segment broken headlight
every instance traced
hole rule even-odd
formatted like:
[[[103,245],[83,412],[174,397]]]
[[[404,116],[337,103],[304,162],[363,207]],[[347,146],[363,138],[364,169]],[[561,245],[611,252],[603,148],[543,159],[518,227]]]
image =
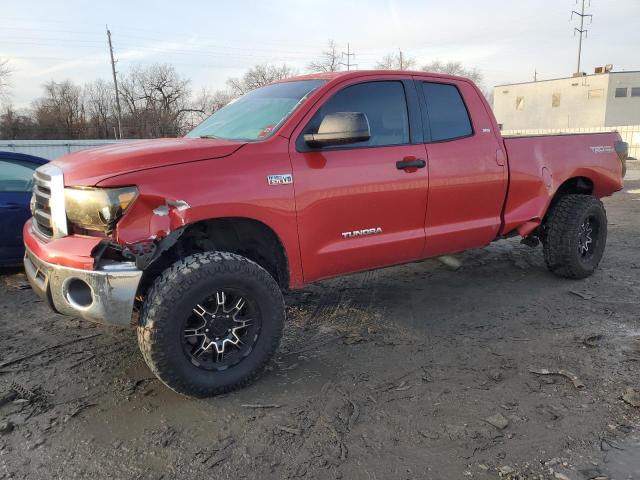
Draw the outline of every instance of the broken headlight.
[[[65,191],[65,208],[68,221],[75,226],[84,229],[109,233],[113,228],[118,220],[137,197],[138,191],[136,187],[109,188],[67,187]]]

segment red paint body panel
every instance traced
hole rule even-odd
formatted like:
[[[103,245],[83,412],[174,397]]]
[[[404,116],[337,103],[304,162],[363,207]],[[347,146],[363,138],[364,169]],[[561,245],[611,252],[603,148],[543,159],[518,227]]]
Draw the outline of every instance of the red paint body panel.
[[[116,240],[123,244],[140,242],[153,237],[163,237],[171,230],[200,221],[214,218],[235,217],[247,218],[259,221],[270,227],[279,238],[287,253],[290,271],[290,282],[294,288],[303,284],[298,242],[293,185],[269,186],[266,177],[272,174],[291,174],[291,164],[288,157],[288,140],[275,135],[269,142],[259,142],[247,144],[237,154],[226,157],[158,167],[152,169],[125,174],[99,182],[97,186],[106,187],[125,185],[138,185],[139,195],[134,204],[116,227]],[[186,201],[191,207],[179,213],[174,211],[168,216],[154,215],[152,210],[165,204],[165,199]]]
[[[62,238],[52,242],[43,242],[32,232],[31,225],[32,220],[30,218],[25,224],[23,228],[23,236],[26,247],[34,253],[37,257],[46,262],[79,269],[90,270],[94,268],[95,259],[91,256],[95,249],[101,243],[101,238],[87,236],[73,235]]]
[[[487,244],[495,239],[501,226],[501,212],[508,186],[507,167],[499,164],[498,152],[503,148],[496,132],[495,120],[485,106],[484,97],[471,82],[463,80],[448,80],[456,85],[465,100],[473,128],[473,134],[469,137],[448,141],[426,144],[429,161],[429,196],[426,220],[426,244],[423,257],[431,257],[465,250]],[[430,81],[438,81],[438,78],[421,77]]]
[[[620,139],[619,133],[591,133],[585,134],[504,138],[504,142],[508,153],[510,177],[509,193],[504,211],[504,225],[501,231],[502,235],[516,229],[520,235],[527,235],[541,222],[556,191],[567,180],[576,177],[586,177],[593,183],[595,196],[602,197],[610,195],[622,188],[622,165],[615,151],[596,153],[589,147],[602,145],[611,146]]]
[[[295,181],[300,247],[307,282],[342,274],[416,260],[422,257],[425,242],[424,221],[427,199],[428,181],[427,168],[408,172],[395,168],[396,161],[409,157],[425,158],[424,145],[408,145],[326,152],[291,153]],[[382,227],[382,233],[343,239],[343,233]]]
[[[115,144],[111,144],[74,153],[65,156],[52,162],[63,170],[65,177],[65,184],[71,186],[92,186],[109,176],[114,176],[135,171],[205,159],[222,157],[230,155],[242,147],[244,143],[216,139],[182,138],[165,138],[167,139],[144,140]]]
[[[250,143],[208,139],[165,139],[107,146],[66,156],[55,161],[64,171],[66,185],[110,187],[136,185],[140,194],[117,225],[113,240],[123,245],[159,239],[176,229],[202,220],[230,217],[249,218],[263,223],[274,231],[287,253],[291,288],[320,279],[483,246],[498,236],[514,231],[526,236],[538,226],[556,190],[568,179],[578,176],[591,179],[596,197],[607,196],[621,188],[621,165],[615,152],[594,153],[590,146],[612,146],[620,137],[614,133],[502,139],[488,104],[475,85],[460,77],[412,72],[357,72],[307,76],[327,79],[286,121],[274,136]],[[472,120],[474,135],[446,142],[314,152],[298,152],[294,143],[309,119],[328,98],[349,84],[380,79],[423,80],[456,84],[463,95]],[[44,243],[33,235],[27,222],[24,232],[25,244],[42,260],[78,268],[93,269],[92,252],[101,239],[74,235]],[[398,171],[394,162],[408,158],[425,158],[427,168]],[[267,175],[293,174],[294,184],[268,185]],[[380,227],[381,232],[346,239],[341,233]],[[167,215],[154,214],[154,209],[182,201],[189,205],[184,210],[170,207]]]
[[[370,79],[356,77],[337,82],[317,97],[314,107],[307,111],[291,135],[289,150],[294,173],[299,236],[305,283],[337,275],[421,259],[425,241],[424,227],[429,179],[427,169],[398,170],[395,162],[405,159],[427,158],[424,144],[346,149],[318,152],[297,152],[296,140],[321,105],[343,88]],[[343,239],[342,233],[381,227],[382,233]],[[375,76],[376,80],[398,80],[407,77],[387,74]]]

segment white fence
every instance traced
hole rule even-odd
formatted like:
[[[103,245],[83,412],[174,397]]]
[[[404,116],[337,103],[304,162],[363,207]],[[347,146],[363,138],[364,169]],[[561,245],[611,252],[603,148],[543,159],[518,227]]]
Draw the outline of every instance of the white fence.
[[[615,131],[619,132],[623,140],[629,144],[629,157],[640,158],[640,124],[633,126],[597,127],[574,128],[558,129],[535,129],[513,130],[503,130],[501,133],[506,136],[543,135],[549,135],[567,133],[585,133],[606,132]]]
[[[107,144],[133,141],[131,140],[119,140],[98,139],[94,140],[0,140],[0,151],[6,151],[22,153],[33,155],[51,160],[70,153]]]

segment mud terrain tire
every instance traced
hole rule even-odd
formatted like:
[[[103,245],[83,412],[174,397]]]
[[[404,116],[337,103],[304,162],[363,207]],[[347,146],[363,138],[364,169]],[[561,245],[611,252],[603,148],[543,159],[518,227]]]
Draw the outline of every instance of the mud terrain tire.
[[[256,379],[278,347],[282,334],[285,317],[283,297],[277,283],[267,271],[252,261],[239,255],[223,252],[206,252],[192,255],[177,262],[163,272],[153,283],[144,302],[137,331],[138,344],[145,360],[152,372],[167,386],[178,393],[194,397],[206,397],[228,392],[247,385]],[[217,299],[218,292],[226,288],[239,289],[259,312],[260,322],[259,330],[251,335],[251,348],[235,364],[224,369],[205,369],[184,351],[190,346],[185,346],[185,324],[194,318],[194,305],[200,305],[202,299],[212,295]],[[202,319],[211,321],[211,313],[202,314]],[[223,300],[221,312],[225,310]],[[222,341],[223,350],[226,344]]]
[[[545,222],[543,240],[544,256],[545,262],[549,270],[560,277],[579,279],[590,276],[595,270],[602,258],[606,244],[607,232],[607,221],[606,212],[601,201],[590,195],[571,194],[562,197],[551,207]]]

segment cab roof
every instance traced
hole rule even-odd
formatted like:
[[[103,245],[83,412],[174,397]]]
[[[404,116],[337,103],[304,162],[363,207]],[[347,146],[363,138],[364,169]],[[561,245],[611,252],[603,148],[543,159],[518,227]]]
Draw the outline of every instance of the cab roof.
[[[352,70],[350,71],[328,72],[315,73],[296,76],[287,78],[274,83],[288,82],[292,81],[309,80],[323,80],[330,81],[340,79],[364,77],[379,75],[392,75],[415,76],[426,76],[454,80],[462,80],[471,81],[467,78],[453,75],[439,73],[423,71],[397,70]]]

